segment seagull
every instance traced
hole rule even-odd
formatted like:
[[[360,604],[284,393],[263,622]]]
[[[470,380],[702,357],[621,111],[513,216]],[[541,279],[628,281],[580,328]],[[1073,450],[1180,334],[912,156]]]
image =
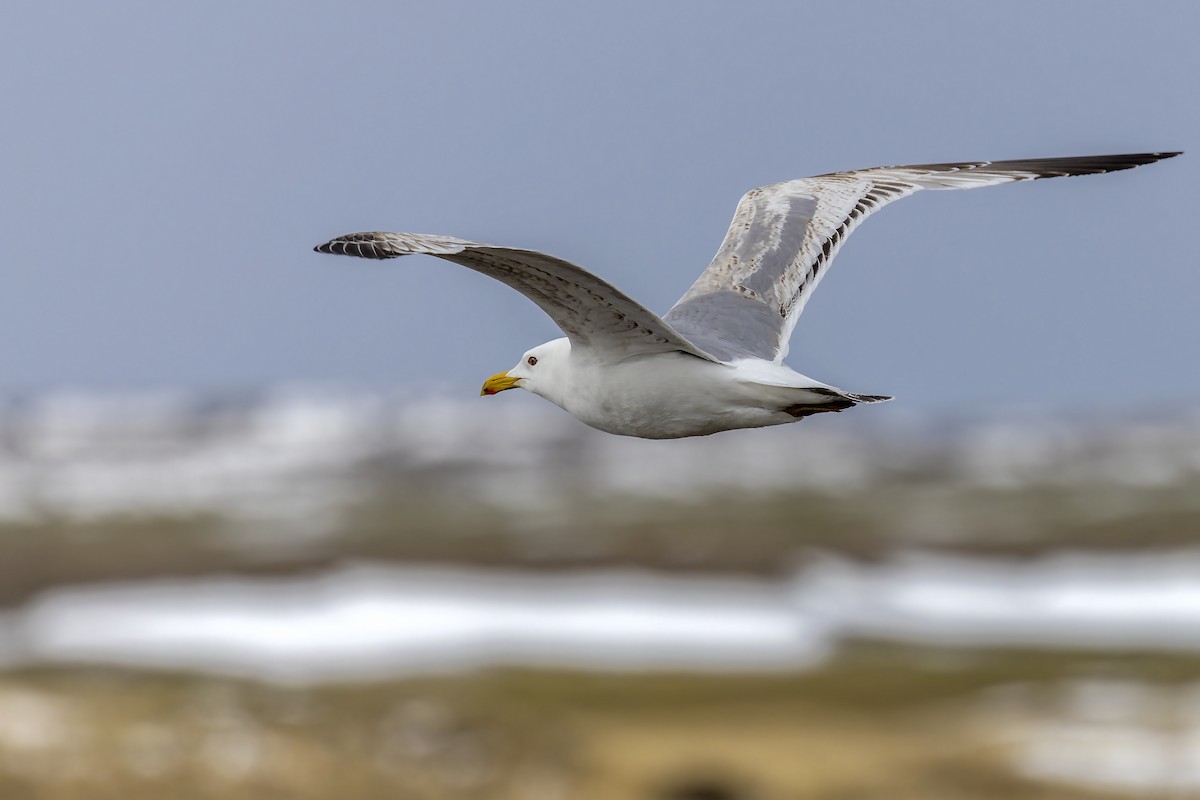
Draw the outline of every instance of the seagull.
[[[486,379],[481,396],[521,387],[557,405],[592,427],[613,434],[653,439],[679,438],[796,422],[811,415],[891,400],[888,396],[848,392],[800,374],[783,363],[799,315],[848,236],[869,216],[891,202],[925,189],[967,189],[1043,178],[1097,174],[1127,169],[1175,156],[1176,152],[894,166],[831,173],[759,187],[742,196],[723,242],[706,270],[664,316],[658,316],[603,279],[574,264],[537,251],[474,242],[452,237],[409,233],[369,232],[343,235],[313,248],[317,251],[379,260],[421,253],[451,261],[501,281],[531,299],[566,335],[526,351],[515,367]]]

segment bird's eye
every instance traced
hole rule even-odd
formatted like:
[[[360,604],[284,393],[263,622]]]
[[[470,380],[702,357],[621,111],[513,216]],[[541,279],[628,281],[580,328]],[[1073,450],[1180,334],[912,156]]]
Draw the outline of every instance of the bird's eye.
[[[538,361],[537,357],[533,356],[529,356],[526,360],[528,365],[532,367],[536,365]]]

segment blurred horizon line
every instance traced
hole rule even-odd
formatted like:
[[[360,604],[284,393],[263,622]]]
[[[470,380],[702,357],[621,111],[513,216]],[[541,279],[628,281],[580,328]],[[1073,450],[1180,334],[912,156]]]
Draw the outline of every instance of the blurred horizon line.
[[[1047,485],[1167,486],[1200,478],[1200,402],[1174,412],[1110,417],[1030,411],[952,422],[917,414],[874,419],[845,417],[663,443],[612,436],[594,431],[547,404],[407,396],[367,391],[277,388],[254,397],[224,398],[186,392],[120,393],[56,392],[16,401],[0,399],[0,520],[35,517],[46,512],[84,518],[131,511],[250,511],[260,517],[274,507],[309,514],[314,507],[331,507],[383,485],[426,485],[433,475],[485,502],[514,507],[543,504],[553,497],[616,495],[651,498],[694,499],[719,490],[747,490],[756,495],[799,490],[848,492],[901,479],[995,488]]]

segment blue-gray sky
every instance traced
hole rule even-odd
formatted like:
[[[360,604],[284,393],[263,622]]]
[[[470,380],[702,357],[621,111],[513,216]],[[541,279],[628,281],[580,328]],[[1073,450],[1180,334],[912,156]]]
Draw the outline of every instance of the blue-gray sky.
[[[231,390],[293,381],[469,392],[557,330],[536,308],[507,288],[445,262],[420,257],[378,264],[312,253],[312,245],[343,232],[377,229],[430,232],[545,250],[592,269],[661,313],[673,303],[715,252],[740,194],[756,185],[835,170],[885,164],[1190,149],[1182,158],[1114,175],[918,196],[889,207],[854,234],[799,323],[788,362],[804,373],[854,391],[892,393],[912,409],[1078,403],[1097,408],[1172,406],[1200,400],[1200,280],[1195,247],[1200,122],[1199,3],[1185,2],[457,2],[22,4],[3,11],[4,172],[0,190],[4,285],[0,298],[0,394],[59,388]]]

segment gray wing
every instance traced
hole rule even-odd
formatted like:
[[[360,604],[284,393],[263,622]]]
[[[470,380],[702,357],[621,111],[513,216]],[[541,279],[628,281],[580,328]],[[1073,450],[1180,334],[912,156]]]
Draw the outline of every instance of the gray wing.
[[[705,272],[663,318],[698,347],[725,361],[747,356],[780,362],[787,353],[789,339],[801,311],[847,237],[870,215],[888,203],[923,189],[965,189],[1040,178],[1104,173],[1133,167],[1171,157],[1179,153],[1150,153],[1011,161],[955,163],[876,168],[828,174],[753,189],[741,199],[723,243]]]
[[[591,349],[597,357],[612,361],[645,354],[680,351],[712,361],[717,360],[695,346],[656,315],[605,281],[573,264],[539,252],[477,243],[450,237],[403,233],[370,232],[344,235],[315,247],[316,251],[375,259],[388,259],[416,253],[432,255],[460,264],[504,283],[526,296],[547,313],[570,339],[574,348]]]

